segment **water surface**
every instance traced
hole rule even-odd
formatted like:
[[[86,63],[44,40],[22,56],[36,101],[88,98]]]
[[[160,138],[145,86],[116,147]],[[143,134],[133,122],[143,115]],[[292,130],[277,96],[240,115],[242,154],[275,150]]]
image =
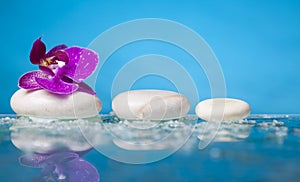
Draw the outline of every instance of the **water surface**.
[[[192,116],[179,120],[175,120],[153,123],[123,121],[111,116],[101,116],[94,118],[71,121],[41,120],[34,118],[17,118],[13,115],[1,115],[0,124],[0,175],[1,181],[31,181],[39,176],[46,164],[36,163],[41,168],[33,168],[20,163],[19,158],[25,155],[33,155],[37,153],[49,156],[55,154],[57,156],[48,159],[54,161],[57,167],[58,153],[71,151],[80,157],[85,162],[78,164],[82,167],[91,165],[88,171],[95,169],[99,176],[101,181],[159,181],[163,180],[176,181],[299,181],[300,173],[300,115],[252,115],[245,120],[222,123],[214,140],[203,149],[199,149],[203,137],[215,131],[210,130],[206,128],[207,123]],[[68,181],[66,177],[59,178],[51,172],[51,178],[42,177],[43,181]],[[69,169],[68,165],[61,165],[62,174]],[[74,161],[73,158],[61,157],[66,161]]]

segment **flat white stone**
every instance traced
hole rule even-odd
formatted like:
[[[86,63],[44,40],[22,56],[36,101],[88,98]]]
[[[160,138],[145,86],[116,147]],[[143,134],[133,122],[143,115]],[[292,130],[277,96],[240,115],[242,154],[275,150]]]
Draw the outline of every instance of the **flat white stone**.
[[[134,90],[130,91],[124,92],[115,97],[112,102],[112,108],[114,112],[119,118],[131,120],[167,120],[171,119],[180,118],[186,115],[190,108],[190,104],[187,98],[184,96],[175,92],[162,90]]]
[[[51,93],[45,90],[41,90],[29,91],[23,89],[19,89],[19,90],[15,92],[10,101],[12,109],[19,115],[36,117],[43,118],[58,118],[62,119],[77,118],[85,118],[94,116],[98,114],[102,108],[101,101],[95,96],[82,92],[75,92],[70,95],[59,95]]]
[[[195,111],[198,116],[202,119],[208,121],[230,121],[239,120],[247,117],[250,113],[250,108],[249,104],[241,100],[229,98],[216,98],[212,99],[208,99],[201,102],[197,105]]]

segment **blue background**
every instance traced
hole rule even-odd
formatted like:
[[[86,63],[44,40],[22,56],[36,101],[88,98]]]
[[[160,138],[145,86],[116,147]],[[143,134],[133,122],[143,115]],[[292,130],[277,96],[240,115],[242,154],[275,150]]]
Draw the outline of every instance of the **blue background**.
[[[29,62],[29,54],[33,40],[42,35],[48,49],[58,44],[63,43],[70,45],[88,46],[91,41],[101,33],[115,25],[126,21],[143,18],[162,18],[172,20],[185,25],[194,30],[204,38],[214,51],[222,67],[226,82],[228,97],[241,98],[250,103],[253,113],[299,113],[300,99],[300,1],[294,0],[234,0],[180,1],[163,1],[157,0],[145,1],[141,0],[121,1],[110,0],[104,1],[60,1],[56,0],[46,1],[29,1],[3,0],[0,9],[1,70],[0,75],[0,113],[13,113],[10,107],[9,102],[11,95],[18,89],[17,82],[20,74],[38,68]],[[128,60],[147,53],[165,54],[174,59],[186,59],[171,48],[163,48],[170,46],[153,42],[147,43],[140,42],[117,51],[111,58],[111,62],[103,72],[101,78],[97,81],[96,90],[104,105],[103,112],[110,112],[110,98],[106,89],[110,89],[112,79],[118,68]],[[209,88],[206,83],[205,76],[194,67],[192,61],[187,61],[182,64],[191,74],[199,86],[201,100],[209,97]],[[174,89],[174,85],[162,78],[154,76],[149,76],[138,81],[132,88],[149,88]]]

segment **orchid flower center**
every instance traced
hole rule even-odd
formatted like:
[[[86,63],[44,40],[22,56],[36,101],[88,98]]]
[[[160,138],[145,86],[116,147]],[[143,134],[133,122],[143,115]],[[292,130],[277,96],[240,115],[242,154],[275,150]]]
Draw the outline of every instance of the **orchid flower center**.
[[[60,74],[64,71],[62,70],[59,72],[59,69],[63,68],[66,64],[64,61],[57,60],[51,64],[50,63],[47,67],[52,70],[52,72],[59,77],[60,77]],[[57,74],[59,73],[57,72],[61,73],[58,75]]]
[[[53,64],[57,63],[53,60],[54,56],[46,58],[42,58],[40,61],[40,65],[46,67],[47,67],[52,64]]]

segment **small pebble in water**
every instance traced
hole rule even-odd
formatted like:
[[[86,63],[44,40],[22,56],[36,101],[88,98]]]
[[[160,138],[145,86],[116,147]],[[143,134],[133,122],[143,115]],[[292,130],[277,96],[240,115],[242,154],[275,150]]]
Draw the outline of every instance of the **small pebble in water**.
[[[272,125],[275,126],[284,126],[285,125],[284,122],[276,121],[278,120],[273,120]]]
[[[177,128],[183,125],[183,123],[179,122],[175,120],[176,121],[174,121],[171,123],[169,125],[170,128]]]
[[[257,124],[257,126],[262,127],[267,127],[271,126],[275,127],[276,126],[280,127],[281,126],[285,126],[284,122],[279,121],[274,119],[272,122],[262,122]]]

